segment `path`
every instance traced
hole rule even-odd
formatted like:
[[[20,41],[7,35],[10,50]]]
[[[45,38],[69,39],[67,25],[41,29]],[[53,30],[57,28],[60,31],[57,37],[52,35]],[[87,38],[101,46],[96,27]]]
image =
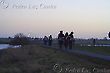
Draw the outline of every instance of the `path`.
[[[73,53],[77,53],[83,55],[89,56],[95,58],[99,58],[105,60],[110,61],[110,56],[109,55],[105,55],[93,53],[85,51],[77,50],[73,49],[71,50],[66,50],[69,52]]]
[[[66,52],[79,54],[87,56],[94,58],[98,58],[103,60],[110,61],[110,55],[105,55],[94,53],[93,53],[86,51],[78,50],[75,48],[71,50],[67,49],[66,50],[64,49],[62,50]],[[52,46],[52,48],[58,49],[56,48]],[[47,46],[45,47],[49,47],[51,46]]]

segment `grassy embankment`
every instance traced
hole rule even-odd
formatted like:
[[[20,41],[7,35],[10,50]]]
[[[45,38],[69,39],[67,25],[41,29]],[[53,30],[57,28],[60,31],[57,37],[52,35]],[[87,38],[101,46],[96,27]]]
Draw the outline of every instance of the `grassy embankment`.
[[[0,56],[0,73],[55,73],[57,72],[53,71],[53,68],[55,64],[60,64],[61,67],[65,68],[69,67],[76,68],[80,68],[84,67],[88,69],[97,67],[98,68],[105,68],[101,65],[97,65],[88,61],[92,60],[85,57],[79,55],[71,54],[57,50],[57,51],[54,49],[40,46],[32,45],[28,45],[30,46],[25,46],[17,49],[11,48],[5,50],[1,50],[0,53],[1,53]],[[62,73],[64,73],[63,71]]]

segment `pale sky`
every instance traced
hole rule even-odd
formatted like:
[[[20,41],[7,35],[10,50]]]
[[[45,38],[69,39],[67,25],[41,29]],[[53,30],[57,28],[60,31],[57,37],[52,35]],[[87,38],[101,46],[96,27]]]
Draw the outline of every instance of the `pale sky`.
[[[34,37],[34,36],[38,37],[42,37],[46,35],[52,34],[54,38],[55,37],[56,37],[60,30],[63,30],[65,34],[65,32],[69,32],[74,31],[75,34],[73,35],[77,38],[102,38],[107,37],[107,34],[110,30],[110,0],[0,0],[0,37],[3,37],[14,36],[14,34],[19,33],[23,33],[27,35],[30,34],[30,36]],[[44,8],[42,7],[46,6],[48,5],[55,6],[52,8]]]

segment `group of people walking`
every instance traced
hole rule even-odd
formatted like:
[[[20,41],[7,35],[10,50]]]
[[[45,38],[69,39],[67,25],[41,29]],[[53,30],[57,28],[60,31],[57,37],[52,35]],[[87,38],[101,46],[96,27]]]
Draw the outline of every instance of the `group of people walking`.
[[[59,31],[61,32],[58,34],[58,42],[59,48],[63,48],[68,49],[66,48],[72,49],[73,45],[74,47],[75,42],[74,35],[73,34],[75,33],[71,32],[70,35],[67,31],[64,35],[63,31]],[[53,38],[52,40],[52,35],[49,35],[49,37],[45,36],[44,35],[43,42],[44,40],[44,45],[52,46],[52,42]]]
[[[44,35],[43,42],[44,40],[44,45],[48,45],[51,46],[52,44],[52,35],[49,35],[49,37],[45,36]]]
[[[75,44],[74,33],[75,32],[71,32],[70,35],[67,31],[64,35],[63,31],[60,31],[58,35],[58,42],[59,48],[72,49]],[[47,36],[49,37],[45,36],[44,35],[43,42],[44,40],[44,45],[52,46],[53,38],[52,40],[52,35]],[[92,45],[95,46],[96,44],[96,39],[93,39],[92,41]],[[109,31],[108,36],[110,39],[110,33]]]
[[[72,49],[73,45],[74,47],[75,42],[74,35],[73,34],[75,33],[71,32],[70,35],[67,31],[64,35],[63,31],[60,31],[59,35],[58,33],[58,40],[59,48],[63,48],[64,45],[65,49],[68,49],[66,48]]]

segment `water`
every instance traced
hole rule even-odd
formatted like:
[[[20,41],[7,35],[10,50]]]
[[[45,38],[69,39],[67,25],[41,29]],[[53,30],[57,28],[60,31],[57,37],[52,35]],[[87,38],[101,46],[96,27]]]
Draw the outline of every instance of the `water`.
[[[97,46],[108,46],[109,48],[110,44],[107,45],[94,45]]]
[[[110,47],[110,44],[105,44],[101,45],[94,45],[97,46],[102,47],[100,46],[105,47]],[[94,46],[92,45],[80,45],[83,46]]]
[[[6,49],[10,47],[11,48],[18,48],[22,46],[20,45],[14,46],[7,44],[0,44],[0,49]]]
[[[9,47],[9,44],[0,44],[0,49],[5,49]]]

